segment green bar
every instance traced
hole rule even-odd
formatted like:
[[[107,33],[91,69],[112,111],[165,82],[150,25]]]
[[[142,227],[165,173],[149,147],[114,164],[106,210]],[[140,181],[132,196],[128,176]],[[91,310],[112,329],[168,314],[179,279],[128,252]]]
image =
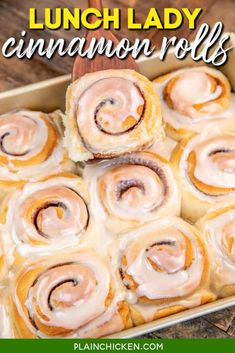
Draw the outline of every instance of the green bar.
[[[49,339],[45,340],[13,339],[0,339],[0,353],[46,353],[48,352],[53,353],[86,352],[137,352],[148,352],[185,353],[197,353],[210,352],[212,353],[231,352],[235,351],[235,339],[168,339],[170,340],[162,339]]]

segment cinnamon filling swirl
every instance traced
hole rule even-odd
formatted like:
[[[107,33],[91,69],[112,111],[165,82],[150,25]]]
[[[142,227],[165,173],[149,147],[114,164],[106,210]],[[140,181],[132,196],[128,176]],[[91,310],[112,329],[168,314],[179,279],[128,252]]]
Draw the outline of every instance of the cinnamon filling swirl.
[[[229,194],[235,191],[235,137],[231,134],[224,134],[209,138],[206,142],[200,142],[194,146],[188,155],[187,160],[187,172],[191,181],[195,187],[206,195],[217,196]]]
[[[113,210],[126,212],[130,212],[130,216],[136,214],[137,218],[140,211],[143,214],[154,212],[168,202],[170,190],[166,173],[163,167],[153,160],[147,155],[142,157],[137,155],[121,157],[115,161],[116,166],[111,168],[109,171],[99,178],[99,182],[100,196],[109,212]],[[133,179],[129,177],[133,175]]]
[[[129,291],[134,292],[137,297],[137,302],[142,303],[159,303],[162,301],[174,301],[192,294],[196,290],[203,284],[208,272],[208,262],[205,250],[203,245],[195,230],[185,222],[177,218],[169,218],[148,225],[139,230],[125,235],[121,240],[119,246],[121,253],[121,263],[119,269],[123,284]]]
[[[61,115],[59,111],[54,112],[50,114],[45,114],[41,112],[26,110],[19,110],[0,115],[0,185],[7,188],[14,186],[21,186],[26,182],[39,180],[56,173],[73,169],[73,163],[68,160],[67,154],[62,144]]]
[[[32,164],[36,164],[41,163],[49,157],[57,143],[58,134],[54,125],[41,113],[41,117],[36,115],[40,113],[34,113],[28,112],[28,116],[21,112],[17,112],[9,117],[3,118],[0,119],[0,161],[7,163],[8,158],[10,158],[12,164],[16,167]]]
[[[84,200],[78,193],[73,190],[65,188],[55,189],[55,195],[58,191],[61,194],[66,194],[67,200],[74,199],[75,203],[73,207],[71,204],[66,204],[66,200],[58,201],[58,194],[57,200],[53,201],[53,200],[46,202],[40,206],[36,206],[36,210],[32,207],[30,208],[31,212],[31,216],[36,229],[38,233],[42,236],[46,238],[50,238],[57,237],[64,232],[66,225],[69,225],[68,220],[71,221],[74,215],[72,211],[76,209],[76,204],[79,205],[79,215],[80,222],[77,222],[76,230],[73,231],[73,234],[79,235],[80,232],[84,231],[88,227],[89,219],[89,215],[87,206]],[[55,221],[53,229],[49,223],[50,217],[52,224],[55,216]],[[54,190],[45,190],[45,193],[50,193]],[[36,198],[38,196],[34,195],[32,196]],[[57,228],[54,227],[57,222]]]
[[[143,118],[145,111],[145,99],[140,90],[135,84],[132,88],[132,83],[122,79],[113,77],[112,81],[112,85],[113,83],[117,88],[120,84],[123,88],[123,96],[119,94],[119,95],[103,99],[97,106],[94,113],[94,119],[96,124],[100,131],[106,134],[117,136],[129,132],[133,129],[140,123]],[[124,113],[122,106],[125,106],[126,110],[132,107],[134,103],[134,96],[136,100],[137,96],[138,97],[136,105],[134,105],[133,110],[127,111]],[[98,83],[103,86],[103,90],[107,96],[108,94],[105,87],[106,87],[107,81],[105,84],[99,81]],[[126,101],[127,102],[123,102],[124,96]],[[82,97],[81,99],[81,105],[82,103]],[[91,87],[94,89],[94,86]]]
[[[82,134],[83,124],[82,125],[83,118],[82,114],[83,108],[89,104],[88,102],[95,104],[97,101],[97,106],[94,106],[93,111],[94,121],[98,129],[102,132],[108,135],[118,136],[129,132],[137,126],[141,121],[144,115],[145,109],[145,99],[138,87],[132,82],[122,78],[114,77],[111,79],[107,78],[96,82],[86,89],[86,91],[79,97],[77,110],[79,119],[77,121],[79,130]],[[83,140],[87,147],[92,148],[84,137]]]
[[[20,216],[27,220],[31,220],[40,236],[50,239],[56,238],[70,232],[74,235],[78,235],[87,228],[89,220],[89,215],[87,205],[81,196],[76,192],[68,188],[62,186],[48,189],[45,189],[35,193],[22,204],[22,209],[20,212]],[[73,224],[73,231],[71,227],[71,226]]]
[[[161,120],[161,115],[158,98],[151,83],[141,75],[131,70],[108,70],[88,74],[74,82],[69,87],[67,93],[67,105],[66,118],[64,122],[66,127],[65,136],[65,143],[70,153],[71,160],[80,161],[96,158],[109,158],[118,156],[128,152],[141,150],[152,143],[154,138],[157,140],[162,135]]]
[[[5,198],[2,205],[2,215],[1,220],[3,232],[8,239],[8,247],[12,249],[16,249],[17,253],[24,257],[32,253],[38,254],[49,253],[68,248],[90,240],[90,230],[92,226],[88,206],[88,192],[86,184],[81,178],[73,174],[65,173],[56,175],[41,182],[35,183],[28,183],[22,189],[16,190],[8,197]]]
[[[67,255],[67,261],[61,263],[59,258],[43,260],[39,263],[31,264],[28,268],[24,268],[16,279],[16,289],[13,298],[15,305],[15,314],[19,311],[21,314],[20,319],[16,324],[38,337],[67,337],[77,333],[79,336],[79,330],[91,321],[97,318],[105,312],[113,299],[113,295],[110,274],[105,262],[92,251],[83,251],[78,253]]]
[[[8,132],[7,132],[1,136],[0,137],[0,148],[3,153],[7,155],[9,155],[15,157],[19,157],[24,156],[29,153],[29,152],[31,150],[27,149],[24,151],[20,153],[14,152],[12,152],[6,149],[5,147],[4,140],[6,141],[8,137],[10,137],[11,134]]]

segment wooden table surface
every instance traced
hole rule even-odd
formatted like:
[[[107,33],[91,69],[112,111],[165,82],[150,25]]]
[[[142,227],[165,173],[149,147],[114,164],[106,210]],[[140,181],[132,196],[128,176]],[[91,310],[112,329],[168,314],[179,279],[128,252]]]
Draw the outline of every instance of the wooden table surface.
[[[152,29],[148,31],[128,31],[124,25],[125,21],[125,9],[133,6],[136,10],[136,17],[138,21],[143,22],[150,7],[156,7],[162,17],[164,7],[178,7],[176,8],[188,7],[192,9],[196,7],[203,7],[203,12],[197,23],[197,28],[202,23],[206,22],[212,25],[217,21],[220,20],[224,23],[225,31],[235,31],[235,0],[128,0],[104,0],[103,2],[106,7],[121,7],[123,10],[122,29],[115,34],[119,37],[129,37],[130,39],[147,37],[151,39],[156,48],[160,46],[161,40],[164,35],[171,36],[175,35],[188,38],[193,39],[195,31],[190,30],[183,25],[177,32]],[[74,37],[84,35],[84,30],[78,31],[74,30],[66,31],[62,30],[54,31],[44,30],[32,31],[28,30],[28,12],[30,7],[36,7],[39,12],[39,21],[43,13],[45,7],[68,7],[72,8],[75,6],[82,8],[86,8],[86,1],[82,0],[52,0],[49,2],[45,0],[41,0],[37,2],[30,0],[25,1],[19,0],[0,0],[0,47],[10,36],[21,38],[20,33],[23,29],[27,30],[28,37],[49,39],[51,37],[56,39],[62,37],[69,41]],[[15,58],[9,59],[5,59],[1,54],[0,59],[0,91],[4,91],[10,89],[31,83],[54,77],[71,72],[73,62],[73,58],[54,56],[52,60],[48,60],[37,56],[30,60],[26,59],[20,60]],[[235,338],[235,307],[209,315],[146,335],[143,337],[174,338],[178,338],[182,337],[187,338]]]

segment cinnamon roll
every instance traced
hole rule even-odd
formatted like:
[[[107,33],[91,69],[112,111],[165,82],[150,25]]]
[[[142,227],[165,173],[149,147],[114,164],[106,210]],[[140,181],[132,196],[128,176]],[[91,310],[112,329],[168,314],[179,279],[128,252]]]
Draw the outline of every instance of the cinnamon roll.
[[[166,131],[169,136],[177,140],[188,137],[195,132],[200,132],[207,128],[217,129],[217,131],[231,131],[235,132],[235,95],[231,93],[231,87],[229,81],[220,71],[204,66],[200,67],[189,68],[176,71],[161,77],[153,81],[156,91],[160,97],[162,108],[162,113]]]
[[[182,216],[187,219],[193,222],[205,214],[208,209],[211,205],[226,201],[230,197],[235,197],[235,134],[229,133],[224,133],[217,135],[209,134],[206,130],[205,132],[187,139],[182,140],[175,149],[172,155],[172,163],[178,177],[182,193]]]
[[[60,251],[64,251],[72,247],[91,243],[95,240],[88,204],[89,200],[87,186],[83,179],[73,174],[66,173],[47,178],[45,181],[25,184],[23,188],[17,189],[8,195],[4,200],[1,206],[1,235],[7,249],[8,257],[13,254],[17,263],[23,258],[35,255],[39,256]]]
[[[48,257],[38,262],[26,264],[15,277],[12,284],[12,313],[15,329],[15,337],[26,338],[81,337],[86,336],[99,336],[116,329],[120,330],[128,327],[131,322],[130,318],[126,313],[126,307],[122,306],[122,302],[116,296],[114,292],[114,286],[111,274],[108,264],[93,251],[84,249],[83,251],[77,252],[59,257]],[[114,324],[110,317],[113,313]],[[94,323],[93,328],[96,331],[92,332],[92,323]],[[109,325],[108,319],[111,320]]]
[[[116,233],[136,227],[146,222],[152,221],[165,215],[179,215],[180,211],[180,195],[177,184],[170,166],[168,162],[163,158],[151,152],[138,152],[129,154],[112,159],[91,164],[86,166],[84,172],[84,178],[88,180],[91,198],[91,207],[97,223],[105,226],[111,232]]]
[[[206,215],[197,222],[197,225],[201,231],[206,242],[210,258],[212,270],[211,279],[211,285],[214,291],[221,297],[229,296],[235,294],[235,202],[234,200],[222,205],[221,206],[209,211]]]
[[[71,84],[68,89],[66,98],[67,106],[67,112],[64,119],[65,129],[65,144],[69,152],[70,158],[75,161],[84,161],[96,158],[108,158],[118,156],[124,153],[140,150],[149,145],[155,140],[160,138],[162,134],[161,118],[160,107],[158,97],[151,82],[146,78],[132,70],[107,70],[98,72],[87,74]]]
[[[15,186],[20,186],[27,181],[38,180],[46,176],[66,170],[73,169],[73,163],[68,160],[67,153],[63,147],[62,135],[61,114],[57,111],[49,115],[45,113],[26,110],[20,110],[7,113],[0,117],[0,187],[6,189]]]
[[[209,262],[207,252],[205,245],[196,229],[181,219],[176,217],[169,217],[148,224],[136,230],[126,234],[122,237],[111,247],[112,261],[112,267],[117,269],[117,275],[122,286],[125,288],[127,300],[131,308],[133,322],[137,325],[147,321],[151,321],[158,318],[172,314],[190,307],[196,306],[214,300],[214,296],[208,288],[209,284]]]

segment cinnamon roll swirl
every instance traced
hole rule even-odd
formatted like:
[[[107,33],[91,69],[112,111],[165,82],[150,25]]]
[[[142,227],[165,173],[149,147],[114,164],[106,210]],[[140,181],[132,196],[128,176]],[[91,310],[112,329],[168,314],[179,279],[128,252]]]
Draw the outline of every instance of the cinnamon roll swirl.
[[[163,118],[165,125],[166,133],[171,137],[177,140],[188,137],[195,132],[200,132],[207,128],[215,128],[219,131],[231,131],[235,132],[235,95],[231,93],[231,87],[229,81],[220,71],[205,66],[199,67],[189,68],[176,71],[157,79],[153,81],[156,91],[159,95],[161,101]]]
[[[116,233],[138,226],[144,223],[161,217],[165,215],[179,215],[180,211],[180,195],[177,184],[170,166],[168,162],[163,158],[151,152],[140,152],[125,155],[120,157],[91,164],[86,166],[84,172],[84,177],[89,183],[91,199],[91,207],[97,223],[104,224],[109,231]]]
[[[61,114],[57,111],[49,115],[39,112],[24,110],[20,110],[4,114],[0,118],[0,186],[4,188],[9,188],[13,186],[20,186],[27,181],[38,180],[46,176],[66,170],[72,169],[73,163],[68,159],[67,153],[63,147],[62,135]]]
[[[85,75],[70,85],[68,89],[66,98],[67,106],[67,112],[64,120],[65,128],[65,144],[69,152],[70,158],[75,161],[84,161],[96,158],[108,158],[118,156],[124,153],[140,150],[149,145],[162,135],[161,116],[158,97],[151,82],[147,79],[134,71],[128,70],[106,70]]]
[[[235,203],[234,200],[209,211],[206,215],[197,222],[197,225],[201,231],[206,242],[210,258],[212,270],[211,279],[211,285],[214,291],[221,297],[229,296],[235,294]]]
[[[28,338],[76,337],[91,336],[93,334],[97,337],[106,333],[104,328],[110,333],[114,328],[120,330],[126,328],[131,322],[129,316],[125,313],[126,308],[118,300],[115,296],[112,277],[108,264],[93,251],[85,250],[59,257],[51,257],[43,259],[39,262],[31,263],[26,264],[15,277],[12,286],[12,312],[15,328],[15,337]],[[115,317],[116,325],[114,325],[112,320],[108,323],[112,312]],[[94,333],[92,330],[92,323],[96,323],[93,325]]]
[[[112,246],[111,251],[113,261],[112,266],[117,269],[117,275],[122,285],[126,290],[127,300],[131,308],[132,316],[133,320],[136,325],[178,312],[187,308],[199,305],[213,300],[214,296],[208,288],[209,280],[209,262],[206,248],[199,234],[195,228],[179,218],[175,217],[169,217],[148,224],[136,230],[126,234],[122,237]]]
[[[235,197],[235,134],[229,133],[224,133],[217,135],[209,135],[206,130],[204,133],[182,140],[175,149],[172,155],[172,163],[178,177],[182,193],[182,213],[183,217],[193,222],[205,214],[208,209],[211,205],[226,201],[229,197]]]
[[[86,184],[83,179],[73,174],[63,173],[46,179],[40,182],[25,184],[23,188],[17,189],[5,198],[1,206],[1,235],[9,254],[15,254],[15,260],[21,261],[20,257],[26,257],[34,255],[41,256],[49,253],[53,253],[71,248],[80,244],[84,245],[94,241],[95,235],[93,232],[92,222],[88,206],[88,192]]]

